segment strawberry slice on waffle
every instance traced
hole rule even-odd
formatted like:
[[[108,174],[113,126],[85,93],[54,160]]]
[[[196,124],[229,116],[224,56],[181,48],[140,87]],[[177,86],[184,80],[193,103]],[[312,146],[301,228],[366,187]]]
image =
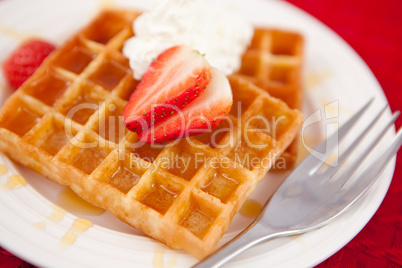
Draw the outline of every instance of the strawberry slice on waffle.
[[[132,95],[123,112],[123,119],[128,129],[137,133],[141,141],[148,143],[157,142],[162,142],[189,136],[200,134],[217,126],[222,119],[229,113],[233,101],[231,89],[228,81],[224,74],[217,69],[210,66],[199,52],[185,46],[177,46],[168,49],[159,56],[150,66]]]

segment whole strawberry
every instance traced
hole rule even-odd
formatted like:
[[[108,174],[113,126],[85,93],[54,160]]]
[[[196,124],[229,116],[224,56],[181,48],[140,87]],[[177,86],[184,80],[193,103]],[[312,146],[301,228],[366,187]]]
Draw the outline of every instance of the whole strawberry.
[[[46,57],[55,49],[55,46],[47,42],[40,40],[29,40],[18,47],[6,60],[3,65],[3,70],[5,77],[8,81],[9,85],[14,89],[18,88],[30,77],[41,64]]]

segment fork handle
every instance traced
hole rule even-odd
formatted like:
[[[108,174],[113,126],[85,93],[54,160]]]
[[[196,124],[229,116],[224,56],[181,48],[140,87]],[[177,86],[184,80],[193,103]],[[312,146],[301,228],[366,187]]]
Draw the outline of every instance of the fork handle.
[[[197,263],[193,268],[206,268],[219,267],[246,250],[251,247],[261,242],[271,239],[280,235],[280,233],[268,227],[258,223],[255,225],[252,224],[231,240],[228,242],[215,252],[210,255],[203,260]],[[264,234],[263,236],[260,234]]]

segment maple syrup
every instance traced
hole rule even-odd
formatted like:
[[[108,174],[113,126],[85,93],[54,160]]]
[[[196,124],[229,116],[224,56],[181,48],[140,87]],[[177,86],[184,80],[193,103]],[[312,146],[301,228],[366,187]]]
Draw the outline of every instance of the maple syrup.
[[[325,72],[313,73],[309,74],[306,78],[306,84],[308,89],[312,89],[320,85],[321,84],[326,80],[332,76],[332,72],[328,71],[323,71]]]
[[[262,205],[257,202],[253,200],[246,200],[242,207],[241,206],[240,212],[244,217],[251,218],[253,219],[257,217],[261,211],[263,207]]]
[[[92,99],[84,94],[79,96],[66,108],[64,113],[68,116],[73,120],[83,125],[87,122],[90,116],[94,113],[97,108],[98,110],[98,103],[97,101]],[[88,107],[83,107],[74,111],[72,114],[72,110],[80,104],[84,104],[88,105]],[[94,106],[90,108],[89,107],[89,105]]]
[[[22,42],[28,39],[34,38],[32,34],[27,34],[20,32],[17,31],[11,28],[6,26],[0,25],[0,32],[6,36],[12,38],[17,41],[20,42]]]
[[[178,195],[178,193],[169,189],[168,189],[164,186],[160,184],[156,184],[154,183],[151,188],[149,192],[144,195],[141,200],[142,203],[152,208],[162,214],[165,214],[173,202],[174,200]]]
[[[125,194],[127,194],[139,181],[141,177],[133,172],[122,165],[120,165],[118,169],[112,176],[108,183],[109,184],[115,187]]]
[[[56,74],[48,70],[43,76],[36,80],[32,82],[30,87],[24,88],[24,91],[28,94],[40,100],[47,105],[52,106],[63,94],[71,83],[64,80]]]
[[[40,117],[34,112],[24,107],[19,106],[16,110],[14,114],[9,116],[4,116],[4,118],[3,122],[0,122],[0,127],[5,128],[12,132],[16,133],[18,135],[22,136],[27,132],[39,121]]]
[[[64,127],[60,124],[58,124],[54,122],[52,122],[48,132],[46,134],[42,141],[39,145],[39,147],[46,151],[53,156],[57,154],[59,150],[67,144],[68,140],[68,138],[64,130]]]
[[[101,215],[106,211],[102,209],[91,204],[84,200],[80,197],[72,190],[68,187],[67,187],[59,194],[57,202],[58,206],[62,207],[63,209],[72,213],[78,213],[86,215]],[[50,217],[54,220],[58,219],[62,213],[58,210],[54,210],[54,215]]]
[[[8,169],[5,165],[1,164],[0,165],[0,176],[3,175],[7,174],[8,173]]]
[[[100,164],[106,157],[107,155],[104,151],[97,148],[85,148],[87,149],[82,149],[77,158],[74,160],[73,165],[77,168],[88,174],[91,174]]]
[[[27,183],[24,177],[20,175],[13,175],[9,177],[6,186],[6,188],[10,190],[19,188],[23,187],[27,185]]]
[[[47,226],[45,222],[37,222],[39,223],[34,223],[33,225],[36,229],[40,230],[44,230],[46,227]]]
[[[182,154],[174,159],[174,161],[168,170],[171,173],[179,177],[189,180],[192,178],[198,169],[197,165],[201,165],[200,163],[196,163],[194,158],[189,155],[185,153],[182,153]]]
[[[109,9],[113,7],[114,7],[115,3],[114,4],[114,0],[101,0],[100,3],[100,8],[103,9]]]
[[[155,249],[155,254],[152,263],[154,268],[165,268],[163,267],[171,268],[175,267],[177,264],[177,254],[173,252],[173,253],[167,262],[166,267],[164,264],[164,256],[166,252],[166,248],[163,246],[159,244],[156,244]]]
[[[57,223],[61,221],[64,217],[66,213],[66,211],[62,208],[58,206],[53,206],[52,209],[53,209],[52,213],[49,217],[49,218],[52,222]]]
[[[175,253],[174,252],[169,260],[168,259],[167,266],[168,268],[172,268],[176,266],[177,264],[177,254]]]
[[[158,244],[156,244],[155,249],[155,254],[153,260],[153,267],[156,268],[163,268],[164,266],[164,258],[165,248],[162,246]]]
[[[102,86],[106,89],[110,91],[112,91],[115,86],[120,82],[120,80],[128,74],[128,69],[117,62],[113,60],[105,60],[97,72],[90,76],[89,78],[96,83]]]
[[[186,228],[192,232],[195,235],[201,239],[202,239],[207,232],[210,226],[211,226],[215,219],[216,218],[212,217],[199,208],[194,206],[190,206],[190,208],[188,212],[182,220],[180,224],[182,226]]]
[[[72,226],[62,238],[60,244],[60,250],[64,250],[75,242],[79,235],[81,234],[93,226],[92,222],[86,219],[85,219],[80,218],[75,220]]]
[[[217,172],[211,180],[211,181],[206,184],[201,186],[201,189],[206,192],[218,198],[223,202],[221,203],[226,203],[229,199],[237,187],[239,183],[234,179],[229,177],[228,174],[221,172]]]
[[[55,64],[77,74],[80,74],[95,57],[96,56],[94,53],[87,49],[83,47],[75,46],[73,49],[64,53],[57,59]]]

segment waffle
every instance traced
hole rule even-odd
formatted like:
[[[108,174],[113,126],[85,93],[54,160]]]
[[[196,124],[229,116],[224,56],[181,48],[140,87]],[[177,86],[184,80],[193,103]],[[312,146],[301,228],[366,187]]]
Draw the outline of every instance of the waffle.
[[[0,113],[0,150],[17,162],[34,170],[57,183],[68,186],[85,200],[110,212],[123,221],[173,248],[182,248],[198,258],[204,258],[212,251],[228,227],[235,214],[278,157],[289,145],[297,134],[302,124],[302,117],[299,111],[291,109],[282,101],[272,97],[265,91],[238,75],[234,75],[229,78],[235,100],[240,101],[217,128],[199,135],[160,145],[139,144],[137,135],[126,130],[120,118],[120,114],[136,84],[127,60],[120,52],[125,40],[133,35],[131,26],[138,13],[125,11],[104,11],[85,27],[49,56],[29,80],[7,100]]]
[[[302,88],[302,75],[303,53],[304,39],[300,34],[283,30],[256,28],[251,44],[244,54],[242,60],[242,65],[237,75],[239,75],[255,84],[266,91],[272,96],[280,99],[287,103],[290,108],[295,109],[302,110],[303,91]],[[297,159],[298,147],[298,138],[297,136],[281,157],[273,167],[274,170],[281,171],[288,170],[293,167]]]

